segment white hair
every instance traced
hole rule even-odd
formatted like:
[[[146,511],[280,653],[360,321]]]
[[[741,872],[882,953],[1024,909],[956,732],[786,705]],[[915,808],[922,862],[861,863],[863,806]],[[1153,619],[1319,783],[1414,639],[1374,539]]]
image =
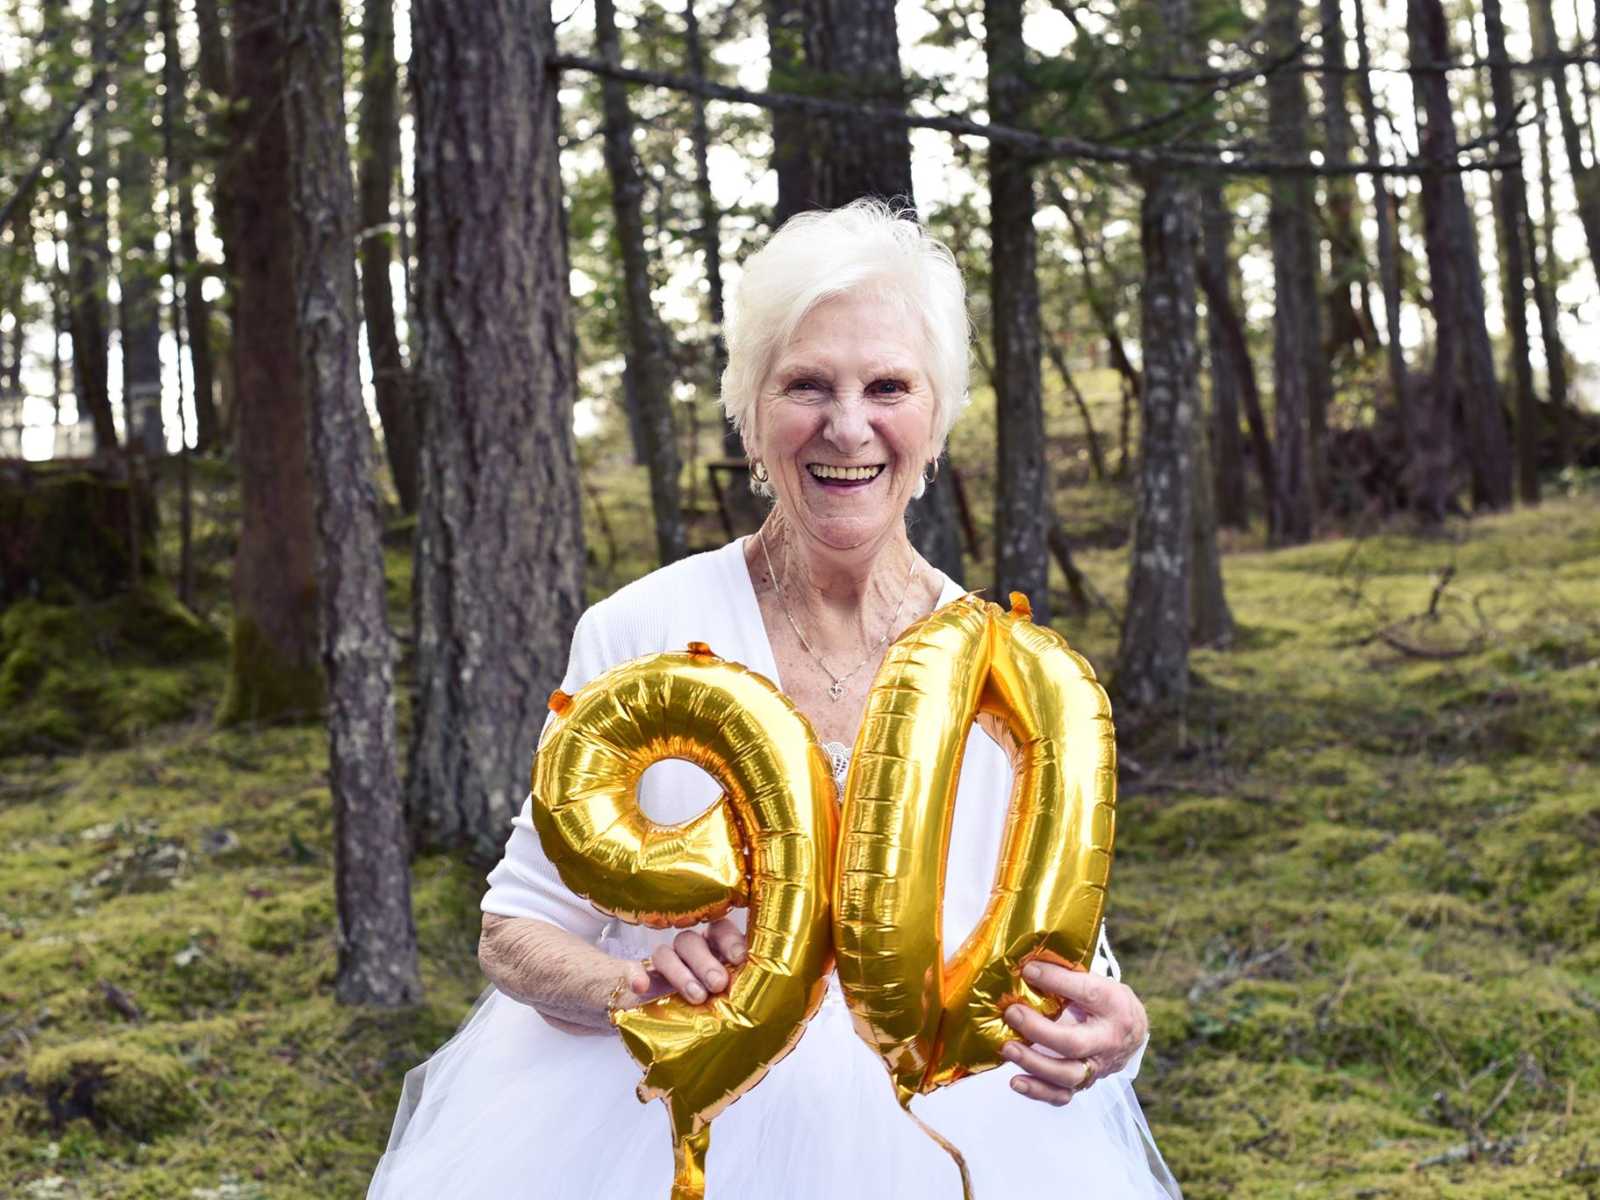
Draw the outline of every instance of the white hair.
[[[907,316],[921,324],[929,353],[925,366],[935,404],[935,442],[941,448],[955,418],[968,401],[970,328],[963,281],[952,252],[920,224],[879,199],[860,199],[838,209],[804,212],[789,219],[745,265],[724,325],[728,360],[720,385],[725,414],[748,446],[759,391],[778,355],[807,315],[820,303],[839,296],[865,291],[902,305]],[[757,491],[768,495],[770,488],[752,481]]]

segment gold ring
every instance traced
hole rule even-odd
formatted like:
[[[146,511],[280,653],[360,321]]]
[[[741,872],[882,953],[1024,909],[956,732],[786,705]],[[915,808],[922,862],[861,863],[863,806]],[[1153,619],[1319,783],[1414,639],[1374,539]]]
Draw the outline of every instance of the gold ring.
[[[1080,1091],[1087,1089],[1095,1079],[1096,1075],[1096,1070],[1092,1063],[1085,1060],[1084,1065],[1084,1076],[1075,1090]]]

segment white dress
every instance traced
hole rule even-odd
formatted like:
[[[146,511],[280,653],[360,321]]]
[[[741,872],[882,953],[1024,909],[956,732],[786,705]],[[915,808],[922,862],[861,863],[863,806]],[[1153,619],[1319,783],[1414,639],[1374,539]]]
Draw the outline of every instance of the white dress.
[[[490,988],[454,1038],[407,1077],[391,1140],[370,1187],[370,1200],[667,1200],[673,1171],[673,1144],[663,1103],[640,1104],[633,1092],[642,1072],[615,1036],[578,1036],[554,1029],[536,1011]],[[915,1200],[961,1196],[959,1175],[950,1158],[899,1109],[886,1067],[854,1032],[835,976],[797,1047],[712,1124],[707,1166],[707,1200],[811,1200],[822,1197]],[[961,1149],[970,1167],[976,1198],[1055,1194],[1109,1200],[1177,1197],[1178,1189],[1154,1145],[1132,1087],[1143,1051],[1120,1073],[1097,1082],[1062,1109],[1025,1099],[1008,1087],[1016,1068],[1006,1065],[912,1101],[917,1114]],[[742,662],[781,686],[740,541],[653,572],[591,608],[578,623],[563,689],[571,693],[611,665],[702,640],[724,659]],[[946,882],[944,942],[953,948],[981,916],[999,846],[1010,783],[1009,760],[988,737],[974,729],[963,762]],[[482,903],[484,912],[548,920],[623,958],[639,958],[673,934],[608,919],[565,887],[542,851],[525,804]],[[680,822],[703,810],[719,793],[710,778],[688,764],[670,760],[647,770],[638,790],[641,807],[658,822]],[[1119,971],[1103,938],[1093,968],[1116,977]],[[946,579],[941,605],[962,594]],[[832,746],[838,769],[845,748]]]

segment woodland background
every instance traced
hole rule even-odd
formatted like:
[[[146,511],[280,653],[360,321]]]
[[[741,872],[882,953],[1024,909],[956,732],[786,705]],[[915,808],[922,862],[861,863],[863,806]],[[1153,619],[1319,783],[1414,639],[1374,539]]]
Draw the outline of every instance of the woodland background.
[[[476,906],[582,607],[658,564],[751,529],[761,516],[715,403],[722,299],[742,256],[790,213],[867,194],[903,197],[957,252],[973,293],[975,394],[912,530],[925,554],[973,587],[1023,591],[1097,666],[1116,698],[1122,763],[1110,934],[1154,1024],[1140,1089],[1159,1140],[1190,1197],[1600,1195],[1600,429],[1600,137],[1600,27],[1587,0],[1161,0],[1115,5],[1067,0],[772,0],[367,2],[324,0],[7,0],[0,9],[0,1187],[27,1198],[359,1196],[382,1147],[403,1072],[446,1038],[477,995]]]

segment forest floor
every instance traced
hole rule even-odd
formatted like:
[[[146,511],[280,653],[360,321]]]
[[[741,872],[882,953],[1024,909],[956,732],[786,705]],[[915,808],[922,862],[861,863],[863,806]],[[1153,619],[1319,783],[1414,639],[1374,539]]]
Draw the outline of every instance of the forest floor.
[[[1589,495],[1415,536],[1395,526],[1268,553],[1251,537],[1229,544],[1224,573],[1239,631],[1232,646],[1195,654],[1197,688],[1182,722],[1125,736],[1109,929],[1126,974],[1150,1008],[1154,1034],[1139,1086],[1158,1140],[1190,1197],[1600,1197],[1600,509]],[[308,726],[213,730],[222,673],[226,570],[220,552],[200,578],[201,624],[180,615],[165,596],[70,614],[33,604],[0,614],[0,915],[0,1194],[25,1198],[233,1200],[359,1196],[385,1141],[403,1073],[448,1037],[480,991],[474,951],[483,873],[437,854],[416,862],[415,903],[427,988],[426,1006],[400,1015],[335,1005],[331,832],[324,732]],[[1127,505],[1120,490],[1084,482],[1062,493],[1083,568],[1113,605],[1122,603]],[[1116,645],[1113,618],[1101,610],[1057,624],[1104,672]],[[630,544],[591,565],[591,589],[601,593],[643,567],[643,547]],[[632,536],[642,483],[606,488],[613,527]],[[394,613],[404,623],[408,565],[403,530],[390,554]],[[213,489],[200,530],[229,521],[226,489]],[[174,641],[153,653],[146,620]]]

